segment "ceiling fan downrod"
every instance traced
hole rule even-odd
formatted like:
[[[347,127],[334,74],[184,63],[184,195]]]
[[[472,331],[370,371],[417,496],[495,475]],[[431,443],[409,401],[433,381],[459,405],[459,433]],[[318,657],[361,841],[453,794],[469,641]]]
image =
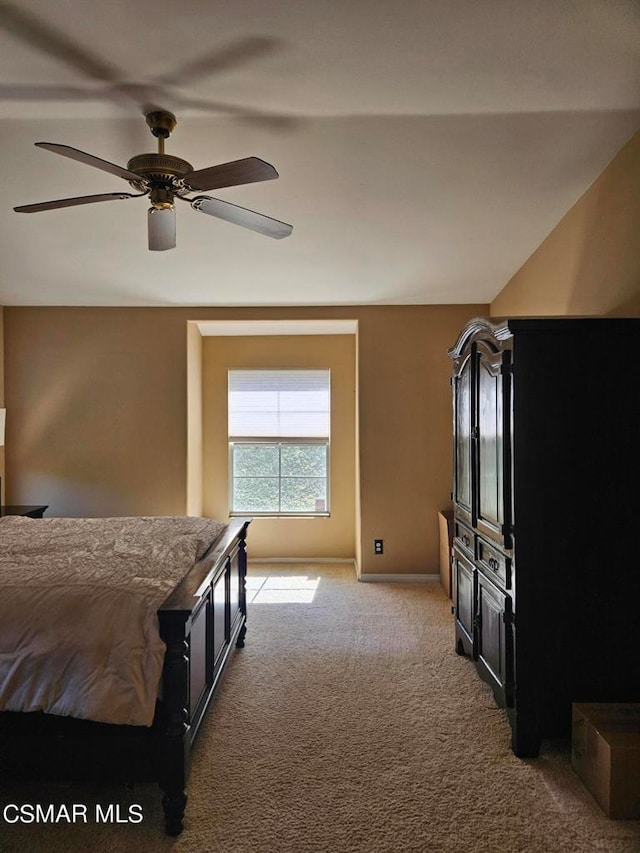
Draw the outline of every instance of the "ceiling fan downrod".
[[[168,111],[158,110],[147,113],[145,117],[152,134],[158,139],[158,154],[164,154],[164,141],[168,138],[175,128],[177,121],[174,115]]]
[[[140,175],[140,182],[130,182],[133,187],[139,190],[150,190],[150,200],[157,209],[172,207],[174,194],[185,194],[189,192],[182,179],[193,170],[192,165],[181,158],[166,154],[164,148],[165,139],[169,137],[177,123],[175,116],[167,111],[158,110],[146,114],[146,121],[152,133],[158,140],[158,153],[148,153],[134,156],[127,164],[127,170]]]

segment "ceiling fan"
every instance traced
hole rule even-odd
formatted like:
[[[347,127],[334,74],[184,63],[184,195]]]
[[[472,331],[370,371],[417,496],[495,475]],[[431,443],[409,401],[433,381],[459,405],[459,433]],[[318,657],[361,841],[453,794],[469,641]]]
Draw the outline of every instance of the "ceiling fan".
[[[137,193],[115,192],[61,199],[15,207],[14,212],[31,213],[104,201],[119,200],[148,196],[151,203],[148,213],[148,246],[151,251],[161,251],[174,248],[176,244],[175,200],[186,201],[195,210],[241,226],[276,239],[281,239],[290,235],[293,229],[291,225],[219,199],[204,195],[188,196],[193,192],[224,188],[278,178],[278,173],[272,165],[257,157],[251,157],[196,170],[185,160],[165,153],[163,145],[177,124],[174,114],[164,110],[155,110],[146,114],[146,120],[151,132],[158,140],[158,152],[137,155],[130,159],[125,168],[66,145],[44,142],[34,143],[39,147],[102,170],[127,180]]]

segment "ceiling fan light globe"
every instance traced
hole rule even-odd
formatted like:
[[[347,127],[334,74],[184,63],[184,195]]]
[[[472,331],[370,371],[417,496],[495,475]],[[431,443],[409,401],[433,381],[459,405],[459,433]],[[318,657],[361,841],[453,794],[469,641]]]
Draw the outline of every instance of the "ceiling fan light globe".
[[[164,251],[176,247],[176,223],[175,210],[172,206],[161,208],[151,207],[148,211],[148,248],[152,251]]]

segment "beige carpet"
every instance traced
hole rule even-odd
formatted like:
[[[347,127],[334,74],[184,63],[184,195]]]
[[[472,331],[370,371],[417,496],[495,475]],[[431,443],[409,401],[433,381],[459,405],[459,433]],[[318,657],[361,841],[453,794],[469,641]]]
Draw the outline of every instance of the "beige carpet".
[[[252,570],[249,630],[246,649],[236,653],[204,727],[193,759],[186,829],[176,841],[163,836],[160,804],[155,787],[84,789],[70,787],[4,788],[0,779],[0,802],[44,802],[120,804],[123,814],[131,802],[143,805],[142,824],[9,827],[0,820],[0,850],[4,853],[39,851],[169,851],[231,853],[473,853],[629,853],[640,850],[640,821],[608,821],[571,769],[566,744],[545,744],[541,758],[522,762],[511,754],[508,723],[470,664],[454,654],[451,605],[438,585],[357,584],[351,567],[270,567],[268,573],[260,566]]]

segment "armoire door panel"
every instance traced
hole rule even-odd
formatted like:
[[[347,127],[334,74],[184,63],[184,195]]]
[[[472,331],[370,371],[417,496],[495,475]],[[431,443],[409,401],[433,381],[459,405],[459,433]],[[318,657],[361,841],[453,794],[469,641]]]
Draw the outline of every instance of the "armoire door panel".
[[[477,655],[479,667],[491,685],[497,698],[501,704],[506,704],[505,688],[510,675],[508,668],[510,657],[508,645],[510,637],[509,624],[510,600],[480,574],[478,574],[476,627],[477,633]]]
[[[509,375],[503,372],[504,353],[493,351],[484,341],[477,344],[476,379],[475,428],[473,432],[476,442],[475,459],[476,489],[475,523],[480,531],[504,547],[508,535],[510,518],[509,459],[508,411],[507,407]]]
[[[458,375],[454,377],[454,483],[453,498],[459,514],[471,522],[472,511],[472,450],[471,445],[472,437],[472,361],[470,357],[462,363]]]
[[[456,618],[458,636],[462,646],[461,651],[471,655],[474,651],[475,576],[475,570],[472,563],[462,555],[454,547],[454,563],[453,567],[454,589],[454,606]]]

